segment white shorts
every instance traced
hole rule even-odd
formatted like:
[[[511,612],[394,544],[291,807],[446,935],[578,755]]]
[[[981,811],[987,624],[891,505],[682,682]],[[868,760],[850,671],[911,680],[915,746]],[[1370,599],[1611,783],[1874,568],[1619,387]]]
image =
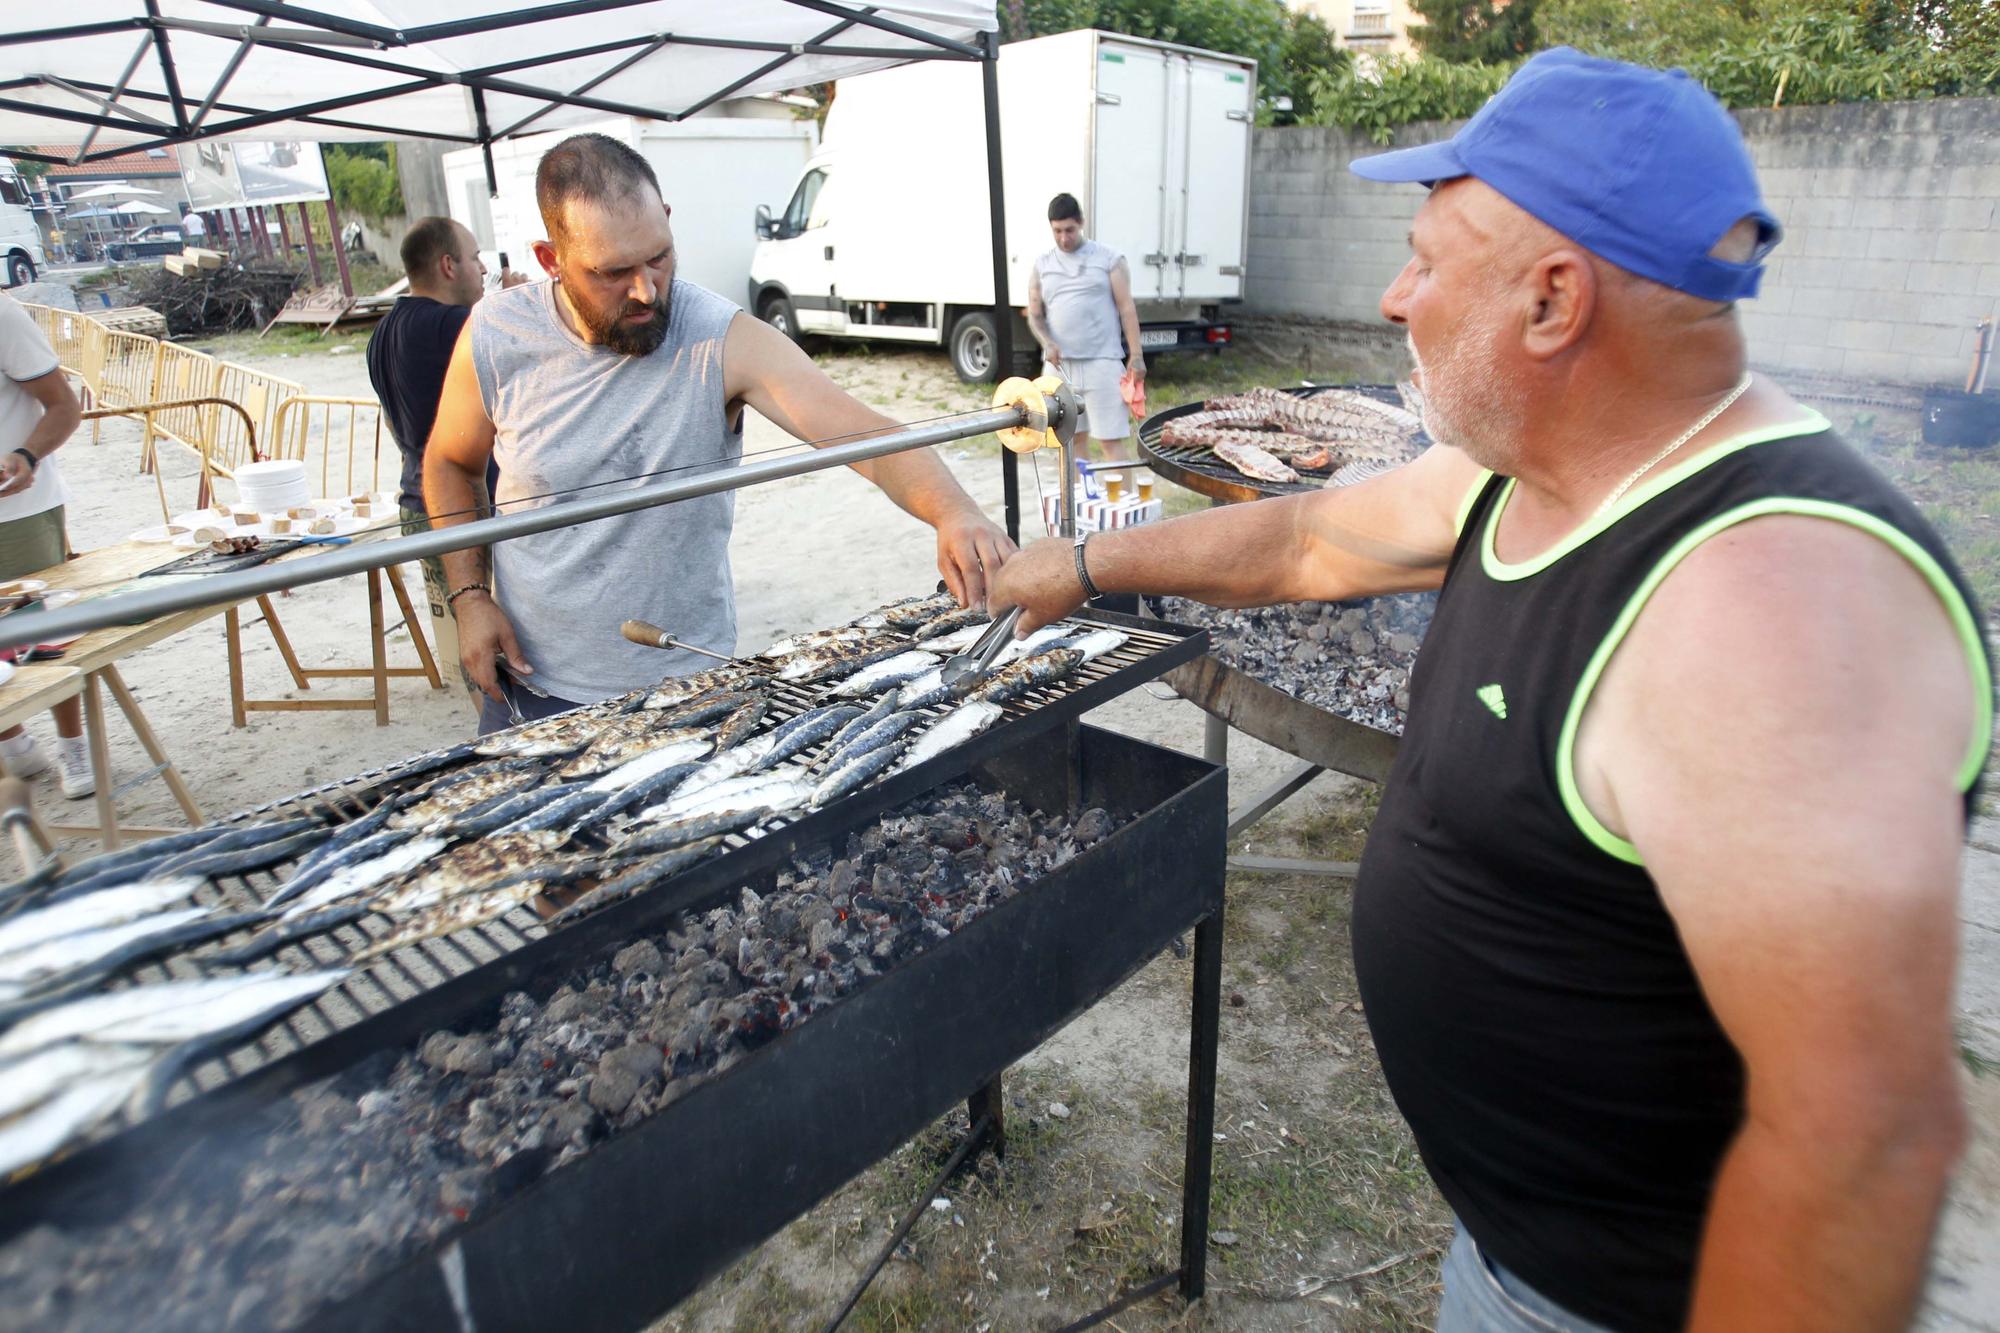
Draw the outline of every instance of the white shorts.
[[[1130,415],[1120,392],[1120,382],[1125,368],[1123,362],[1112,358],[1074,359],[1065,357],[1059,366],[1042,365],[1042,374],[1057,375],[1068,383],[1082,401],[1085,415],[1085,433],[1098,440],[1121,440],[1127,438],[1131,429]]]

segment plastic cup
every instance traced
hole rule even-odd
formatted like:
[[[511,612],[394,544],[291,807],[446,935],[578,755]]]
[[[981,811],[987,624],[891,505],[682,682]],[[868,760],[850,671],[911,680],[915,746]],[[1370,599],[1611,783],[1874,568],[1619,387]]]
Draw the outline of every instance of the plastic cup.
[[[1120,472],[1108,472],[1103,475],[1106,499],[1115,503],[1122,498],[1124,487],[1124,474]]]
[[[1135,474],[1135,482],[1138,499],[1142,502],[1149,502],[1153,499],[1154,475],[1147,471],[1141,471]]]

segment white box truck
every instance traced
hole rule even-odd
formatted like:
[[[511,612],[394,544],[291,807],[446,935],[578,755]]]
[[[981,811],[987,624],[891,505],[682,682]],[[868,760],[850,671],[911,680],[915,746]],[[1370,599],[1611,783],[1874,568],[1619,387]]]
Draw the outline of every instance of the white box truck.
[[[1022,319],[1033,261],[1053,245],[1046,214],[1052,196],[1069,192],[1081,202],[1086,234],[1128,258],[1146,351],[1213,350],[1230,339],[1226,308],[1243,297],[1250,143],[1256,96],[1255,60],[1089,30],[1007,44],[998,60],[1010,305],[1016,308],[1016,360],[1030,360],[1035,347]],[[928,61],[839,81],[818,151],[805,166],[782,209],[758,209],[747,308],[786,333],[945,345],[960,376],[970,381],[994,376],[993,285],[981,73],[972,63]]]
[[[720,104],[715,110],[675,123],[614,118],[585,128],[608,134],[640,152],[654,169],[672,213],[679,276],[730,297],[741,291],[756,239],[741,224],[756,204],[789,186],[814,150],[818,132],[812,120],[799,118],[788,105],[766,99],[740,99]],[[442,162],[451,215],[475,235],[496,286],[502,252],[514,269],[542,278],[528,245],[547,236],[535,201],[534,176],[542,154],[575,131],[567,130],[504,141],[493,146],[498,195],[489,195],[483,157],[477,148],[445,153]]]
[[[34,282],[38,268],[46,266],[41,230],[27,204],[29,196],[25,184],[8,164],[0,173],[0,286],[12,287]]]

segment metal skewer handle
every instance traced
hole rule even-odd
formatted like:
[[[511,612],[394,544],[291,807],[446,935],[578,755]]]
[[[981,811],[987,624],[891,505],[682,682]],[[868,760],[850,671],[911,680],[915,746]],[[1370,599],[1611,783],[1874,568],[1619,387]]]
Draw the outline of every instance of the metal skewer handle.
[[[634,619],[623,622],[621,632],[624,638],[634,643],[653,648],[673,650],[684,650],[726,662],[735,660],[729,656],[691,645],[674,638],[669,632],[648,622]]]

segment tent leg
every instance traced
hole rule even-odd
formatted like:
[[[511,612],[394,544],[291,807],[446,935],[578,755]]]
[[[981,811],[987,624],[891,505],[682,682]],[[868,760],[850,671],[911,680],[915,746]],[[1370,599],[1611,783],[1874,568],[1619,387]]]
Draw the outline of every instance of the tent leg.
[[[997,68],[999,42],[997,33],[983,33],[980,38],[984,54],[981,64],[983,89],[989,206],[989,228],[994,298],[992,313],[995,329],[994,380],[1004,379],[1013,372],[1013,312],[1010,300]],[[1018,461],[1014,451],[1002,449],[1005,526],[1010,539],[1020,541],[1020,505]]]

